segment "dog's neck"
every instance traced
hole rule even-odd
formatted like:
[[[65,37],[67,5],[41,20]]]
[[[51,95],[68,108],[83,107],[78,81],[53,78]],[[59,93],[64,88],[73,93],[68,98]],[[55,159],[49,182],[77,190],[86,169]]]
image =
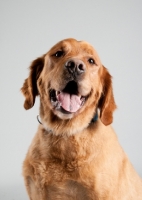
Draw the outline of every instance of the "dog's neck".
[[[98,113],[97,110],[94,116],[90,122],[89,125],[92,123],[95,123],[98,119]],[[45,124],[40,121],[42,121],[39,115],[37,115],[37,120],[39,123],[40,124],[44,126],[42,127],[46,127],[44,125]],[[48,129],[48,132],[52,133],[52,130]],[[48,128],[44,128],[46,129]]]

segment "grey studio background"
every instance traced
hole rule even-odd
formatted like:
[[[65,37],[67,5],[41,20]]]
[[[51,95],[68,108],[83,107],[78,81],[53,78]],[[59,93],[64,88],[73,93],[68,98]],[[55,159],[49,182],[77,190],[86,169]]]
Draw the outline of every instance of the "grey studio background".
[[[28,148],[37,129],[38,123],[36,119],[38,112],[39,101],[37,98],[35,106],[31,110],[25,111],[23,107],[24,98],[20,91],[25,78],[28,76],[28,68],[32,60],[48,51],[56,42],[65,38],[73,37],[79,40],[86,40],[94,46],[98,53],[103,63],[109,70],[113,77],[113,85],[115,97],[118,107],[114,117],[113,126],[118,136],[120,142],[135,168],[142,178],[142,0],[125,0],[121,1],[89,0],[84,1],[78,0],[67,1],[67,0],[39,1],[29,0],[25,1],[19,0],[4,0],[0,2],[0,200],[28,200],[21,173],[22,163]]]

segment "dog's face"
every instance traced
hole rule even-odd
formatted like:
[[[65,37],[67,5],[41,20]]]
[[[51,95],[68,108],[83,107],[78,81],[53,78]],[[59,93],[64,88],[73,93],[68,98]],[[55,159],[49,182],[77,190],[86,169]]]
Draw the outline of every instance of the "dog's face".
[[[48,104],[55,114],[61,118],[66,119],[71,118],[81,112],[90,95],[94,91],[96,94],[99,87],[100,81],[98,78],[98,71],[101,66],[100,60],[95,51],[90,45],[85,42],[79,42],[75,40],[71,39],[69,40],[65,40],[61,42],[56,45],[46,54],[45,59],[44,68],[39,78],[38,83],[42,80],[42,87],[44,87],[45,93],[41,89],[40,85],[39,83],[38,88],[40,95],[44,95],[44,99],[48,100]]]
[[[43,56],[33,61],[30,67],[30,73],[29,77],[25,81],[22,90],[26,98],[24,106],[26,110],[30,108],[34,105],[36,95],[40,95],[41,109],[41,115],[46,115],[47,109],[54,115],[63,120],[71,119],[77,116],[81,117],[82,113],[87,113],[88,108],[93,108],[92,116],[96,109],[96,108],[100,108],[100,115],[102,122],[106,125],[112,123],[112,113],[116,107],[113,96],[111,81],[111,77],[105,67],[102,65],[97,53],[91,45],[83,41],[78,41],[74,39],[67,39],[60,42],[54,46]]]

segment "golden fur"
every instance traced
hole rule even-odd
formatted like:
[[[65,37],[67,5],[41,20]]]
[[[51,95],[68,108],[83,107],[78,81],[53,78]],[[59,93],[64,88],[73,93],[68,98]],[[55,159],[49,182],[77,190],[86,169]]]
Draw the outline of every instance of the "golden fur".
[[[110,125],[113,120],[113,112],[116,108],[112,87],[111,77],[108,71],[102,64],[94,48],[89,44],[83,41],[78,41],[74,39],[67,39],[60,42],[53,47],[43,56],[33,61],[30,67],[30,72],[29,76],[25,81],[21,90],[25,97],[25,101],[24,105],[25,109],[30,109],[34,104],[36,96],[39,95],[40,101],[40,116],[42,124],[38,126],[38,130],[30,146],[23,165],[23,174],[27,190],[30,200],[142,200],[142,181],[133,168],[118,142],[116,134]],[[71,90],[70,86],[76,89],[69,95],[77,99],[81,98],[82,103],[78,110],[73,113],[71,109],[76,108],[76,105],[68,111],[67,109],[63,110],[60,103],[65,103],[65,109],[67,105],[65,94],[68,96],[66,90]],[[97,121],[91,122],[92,119],[96,112],[100,113]],[[59,100],[59,96],[65,98],[65,100]],[[75,99],[72,103],[76,103]]]

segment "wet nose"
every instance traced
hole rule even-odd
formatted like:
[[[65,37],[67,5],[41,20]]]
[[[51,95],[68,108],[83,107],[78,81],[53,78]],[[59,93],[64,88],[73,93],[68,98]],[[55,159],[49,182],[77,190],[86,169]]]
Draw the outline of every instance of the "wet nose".
[[[86,68],[84,62],[78,59],[70,59],[72,60],[68,60],[65,65],[66,69],[70,72],[68,73],[73,73],[71,74],[75,73],[75,75],[78,75],[76,76],[83,74],[84,73]]]

